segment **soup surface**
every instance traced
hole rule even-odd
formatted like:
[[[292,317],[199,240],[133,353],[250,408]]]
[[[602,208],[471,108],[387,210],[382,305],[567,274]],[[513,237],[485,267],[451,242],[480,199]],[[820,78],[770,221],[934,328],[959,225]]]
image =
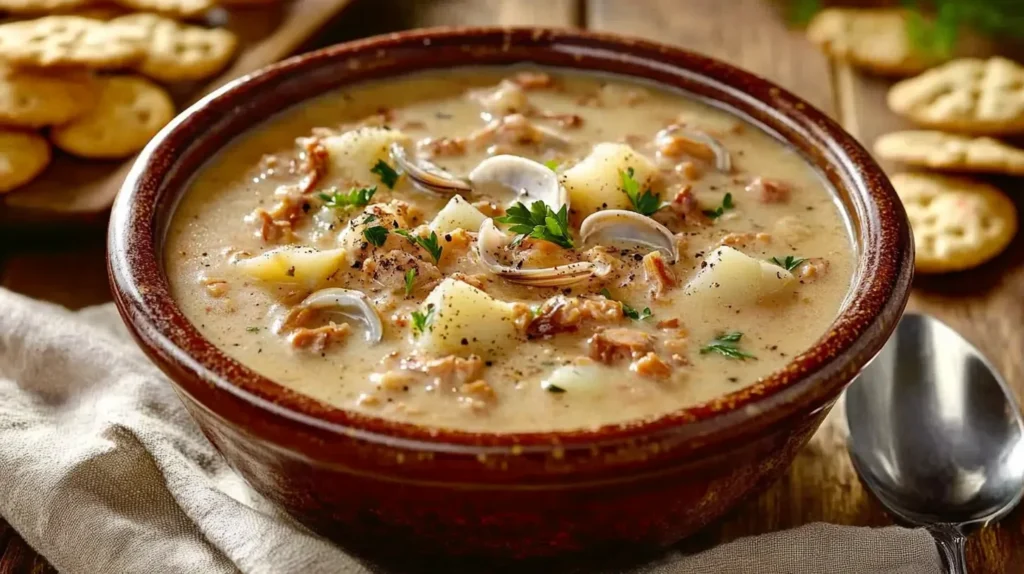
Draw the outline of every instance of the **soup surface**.
[[[538,431],[589,428],[656,416],[739,390],[781,367],[825,333],[841,306],[851,281],[855,258],[845,222],[826,183],[797,153],[750,124],[679,93],[613,78],[508,68],[452,70],[357,86],[290,108],[240,137],[202,168],[176,211],[166,244],[165,265],[174,297],[201,332],[228,354],[283,385],[341,408],[424,425],[479,431]]]

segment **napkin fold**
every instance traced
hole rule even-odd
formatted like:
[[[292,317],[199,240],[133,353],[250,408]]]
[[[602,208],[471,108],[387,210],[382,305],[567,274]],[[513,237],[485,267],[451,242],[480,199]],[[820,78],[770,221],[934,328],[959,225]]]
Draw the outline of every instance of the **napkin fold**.
[[[265,573],[270,574],[368,573],[378,571],[303,528],[252,490],[225,462],[199,431],[160,372],[133,343],[111,304],[74,312],[0,289],[0,515],[60,571],[71,574]],[[893,527],[876,529],[814,524],[792,530],[738,540],[693,556],[670,553],[654,563],[634,568],[636,574],[743,573],[869,573],[932,574],[941,571],[938,555],[927,532]]]

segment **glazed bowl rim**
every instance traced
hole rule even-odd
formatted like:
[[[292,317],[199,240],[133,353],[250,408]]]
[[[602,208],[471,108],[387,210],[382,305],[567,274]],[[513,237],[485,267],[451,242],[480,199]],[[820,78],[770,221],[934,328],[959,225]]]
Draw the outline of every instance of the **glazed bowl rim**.
[[[171,377],[173,383],[188,394],[193,384],[208,385],[264,414],[321,436],[342,435],[396,447],[439,452],[504,452],[511,448],[544,451],[671,436],[703,440],[731,429],[762,427],[798,412],[806,413],[825,407],[839,394],[851,367],[858,371],[885,343],[906,304],[913,267],[913,246],[904,211],[881,169],[859,143],[822,112],[773,83],[710,57],[652,42],[590,31],[540,28],[450,27],[413,30],[343,43],[287,59],[226,84],[179,115],[152,140],[133,165],[112,210],[108,239],[108,267],[114,299],[123,319],[148,354],[166,371],[168,364],[195,377]],[[749,386],[713,400],[648,419],[579,430],[518,432],[481,432],[432,427],[396,421],[329,406],[284,387],[232,359],[199,334],[171,298],[162,260],[163,240],[154,228],[159,216],[160,189],[188,147],[178,135],[186,124],[212,109],[243,101],[250,89],[271,86],[275,76],[293,76],[348,59],[414,47],[422,49],[458,42],[496,48],[499,41],[508,44],[538,42],[537,50],[578,50],[608,58],[639,58],[637,62],[666,67],[716,85],[781,122],[788,122],[827,158],[822,160],[839,173],[860,216],[857,271],[843,308],[825,335],[779,370]],[[227,418],[216,405],[206,401],[204,407]],[[165,193],[179,199],[185,186]],[[584,73],[601,70],[596,66],[575,68]],[[747,93],[755,86],[765,101]],[[408,72],[382,74],[396,78]],[[154,201],[138,201],[141,195]]]

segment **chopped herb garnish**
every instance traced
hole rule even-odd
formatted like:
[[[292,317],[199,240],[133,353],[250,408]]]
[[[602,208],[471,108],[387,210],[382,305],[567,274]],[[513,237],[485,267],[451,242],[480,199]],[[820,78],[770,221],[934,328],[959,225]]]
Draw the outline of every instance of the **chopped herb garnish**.
[[[377,190],[377,186],[366,188],[350,188],[349,192],[344,193],[333,187],[324,192],[319,193],[318,197],[323,201],[325,206],[333,208],[363,207],[369,204],[373,196]]]
[[[645,307],[641,312],[623,302],[619,301],[622,307],[623,315],[634,320],[644,320],[651,317],[653,314],[649,307]],[[607,288],[603,288],[599,293],[606,298],[615,301]]]
[[[652,193],[649,188],[641,194],[639,182],[634,177],[634,169],[630,167],[625,171],[619,170],[622,188],[629,198],[634,210],[642,215],[649,216],[660,210],[662,206],[660,196]]]
[[[394,232],[404,237],[412,243],[421,247],[429,253],[436,263],[439,262],[443,248],[438,243],[438,237],[433,230],[428,238],[423,238],[416,235],[407,230],[398,229]]]
[[[379,247],[383,245],[387,239],[389,232],[387,228],[379,225],[363,229],[363,235],[366,239],[369,242],[375,246]]]
[[[799,258],[792,255],[789,255],[781,260],[776,257],[772,257],[769,261],[778,266],[782,267],[788,271],[792,271],[807,260],[804,258]]]
[[[406,272],[404,277],[405,279],[405,292],[406,296],[410,296],[412,293],[416,276],[418,271],[416,267],[413,267]]]
[[[523,203],[519,202],[508,208],[506,215],[495,219],[496,221],[511,225],[510,230],[515,233],[521,234],[513,244],[518,245],[526,236],[553,243],[567,249],[574,246],[572,237],[569,232],[568,211],[568,206],[564,204],[557,213],[542,201],[534,201],[528,209]]]
[[[255,333],[260,331],[260,328],[257,326],[251,326],[246,328],[247,333],[248,332]]]
[[[735,331],[719,335],[708,344],[700,349],[700,354],[712,353],[712,352],[720,354],[728,358],[741,360],[752,359],[757,359],[754,355],[744,352],[738,348],[738,344],[744,334]]]
[[[379,160],[371,169],[371,173],[378,175],[382,183],[390,189],[393,189],[399,177],[398,172],[393,169],[393,168],[383,160]]]
[[[712,210],[703,210],[703,214],[712,219],[716,219],[724,214],[728,210],[732,210],[734,206],[731,193],[726,193],[720,206]]]
[[[561,162],[555,159],[554,159],[543,162],[543,164],[552,171],[557,172],[558,167],[560,166]]]
[[[427,312],[413,311],[411,315],[413,323],[413,330],[415,335],[417,336],[424,333],[428,329],[430,329],[434,317],[435,309],[434,305],[431,304],[427,306]]]
[[[551,393],[560,394],[567,391],[563,388],[547,381],[542,381],[541,388]]]

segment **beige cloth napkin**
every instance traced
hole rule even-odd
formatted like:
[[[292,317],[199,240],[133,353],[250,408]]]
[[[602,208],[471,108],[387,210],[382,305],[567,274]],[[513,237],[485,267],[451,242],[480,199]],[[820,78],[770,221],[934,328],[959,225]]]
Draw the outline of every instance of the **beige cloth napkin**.
[[[0,514],[61,572],[76,574],[266,573],[273,574],[363,573],[375,571],[302,528],[255,493],[224,462],[191,421],[161,373],[135,348],[111,304],[75,312],[0,290]],[[798,529],[739,540],[693,556],[672,553],[657,562],[634,570],[645,574],[732,573],[874,573],[931,574],[941,571],[934,545],[925,531],[896,528],[872,529],[813,524]]]

